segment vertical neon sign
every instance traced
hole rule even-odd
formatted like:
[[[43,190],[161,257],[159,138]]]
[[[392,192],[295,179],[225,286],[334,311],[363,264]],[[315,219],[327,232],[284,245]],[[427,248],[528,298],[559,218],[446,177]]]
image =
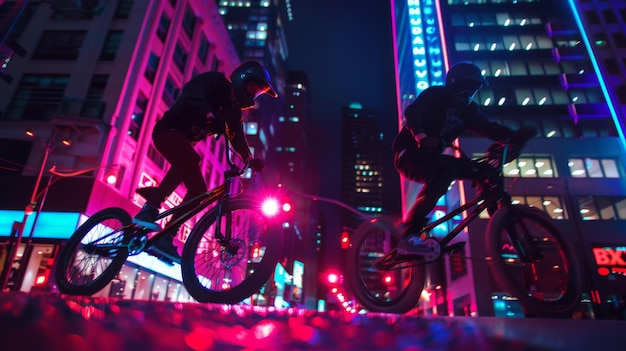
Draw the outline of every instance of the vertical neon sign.
[[[407,0],[410,26],[414,74],[417,94],[432,85],[444,85],[444,72],[445,68],[444,64],[442,44],[440,33],[439,17],[437,13],[437,8],[435,0]]]

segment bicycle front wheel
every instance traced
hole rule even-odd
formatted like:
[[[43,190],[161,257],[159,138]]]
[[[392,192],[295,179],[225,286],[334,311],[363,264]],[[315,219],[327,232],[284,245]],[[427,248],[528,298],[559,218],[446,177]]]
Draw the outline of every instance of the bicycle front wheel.
[[[260,291],[275,269],[283,249],[283,234],[278,221],[264,216],[258,203],[244,199],[234,199],[223,205],[221,216],[220,232],[231,231],[231,237],[220,241],[215,238],[217,210],[213,209],[206,213],[194,227],[186,241],[182,254],[181,267],[184,285],[191,296],[200,302],[235,304]]]
[[[346,273],[344,277],[348,282],[352,292],[359,304],[370,312],[393,313],[406,313],[416,306],[424,286],[425,280],[425,265],[406,266],[386,271],[379,271],[372,266],[375,261],[396,247],[401,238],[401,234],[392,221],[385,218],[376,218],[361,224],[350,238],[351,244],[346,253]]]
[[[580,276],[581,268],[571,244],[551,222],[550,218],[543,212],[532,207],[518,205],[514,206],[506,206],[497,211],[488,223],[486,234],[486,246],[487,254],[490,258],[495,280],[497,284],[522,302],[527,313],[532,316],[539,316],[549,314],[568,314],[572,312],[580,298],[582,290]]]
[[[120,208],[107,208],[96,213],[78,228],[59,252],[55,269],[55,279],[60,292],[66,294],[86,296],[94,294],[104,288],[118,273],[128,257],[127,230],[131,222],[131,217],[126,211]]]

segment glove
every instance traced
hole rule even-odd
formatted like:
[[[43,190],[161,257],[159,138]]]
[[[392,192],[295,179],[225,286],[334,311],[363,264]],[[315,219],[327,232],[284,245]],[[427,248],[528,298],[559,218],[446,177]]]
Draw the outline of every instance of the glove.
[[[427,150],[437,150],[441,148],[442,147],[442,143],[440,139],[435,137],[431,137],[427,136],[419,141],[419,145],[420,149]]]
[[[264,162],[262,159],[258,158],[254,158],[249,161],[249,168],[253,169],[256,172],[261,172],[264,168]]]

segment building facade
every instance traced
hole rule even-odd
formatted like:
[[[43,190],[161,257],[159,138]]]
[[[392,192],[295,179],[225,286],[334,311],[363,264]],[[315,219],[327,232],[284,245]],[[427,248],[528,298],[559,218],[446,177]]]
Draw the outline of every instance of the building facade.
[[[7,19],[16,6],[25,6],[9,37],[17,41],[27,52],[23,58],[15,54],[5,69],[14,78],[9,82],[1,81],[0,110],[0,181],[4,195],[0,201],[0,237],[7,242],[15,222],[27,219],[23,238],[14,267],[22,273],[14,283],[23,291],[39,288],[50,288],[50,269],[59,246],[81,222],[101,209],[114,206],[123,208],[134,216],[144,201],[135,194],[135,189],[158,184],[169,166],[152,145],[151,132],[154,124],[174,102],[184,82],[200,72],[215,70],[229,74],[241,62],[215,3],[197,0],[150,1],[146,0],[110,0],[95,12],[75,7],[55,7],[43,2],[5,1],[0,6],[0,21]],[[186,301],[190,299],[181,284],[180,269],[168,266],[152,257],[143,254],[131,258],[118,278],[99,294],[129,298]],[[201,165],[209,188],[219,184],[224,170],[225,142],[210,138],[195,146],[202,158]],[[185,190],[181,185],[164,203],[165,208],[180,203]],[[24,208],[29,202],[31,191],[37,203],[32,215],[24,217]],[[192,223],[187,223],[179,233],[179,239],[184,241]],[[248,136],[253,142],[258,136],[251,132]],[[3,249],[2,264],[8,257]]]
[[[624,119],[624,28],[625,14],[624,5],[615,1],[509,1],[493,0],[401,1],[393,0],[393,20],[397,45],[398,107],[401,112],[422,91],[431,85],[444,85],[446,70],[456,62],[468,61],[480,66],[490,85],[481,90],[475,100],[486,115],[510,127],[534,126],[540,134],[530,142],[520,158],[506,166],[505,173],[514,201],[531,205],[545,211],[576,248],[577,257],[584,266],[585,290],[578,311],[599,318],[615,318],[623,313],[625,292],[623,250],[626,243],[626,203]],[[459,239],[468,242],[462,255],[446,257],[442,264],[430,266],[425,293],[417,307],[424,314],[523,316],[522,309],[507,292],[499,290],[490,277],[488,265],[476,258],[485,257],[483,238],[488,216],[484,215],[469,226],[469,232],[460,235]],[[441,200],[436,210],[445,212],[476,195],[468,182],[456,182]],[[467,134],[458,139],[460,146],[468,155],[483,154],[490,142]],[[404,209],[408,208],[415,198],[420,185],[403,180]],[[398,119],[400,127],[403,122],[401,114]]]

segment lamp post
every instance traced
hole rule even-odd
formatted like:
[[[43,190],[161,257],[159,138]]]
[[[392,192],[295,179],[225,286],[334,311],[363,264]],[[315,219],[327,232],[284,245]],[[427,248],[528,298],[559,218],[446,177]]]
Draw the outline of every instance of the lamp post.
[[[56,142],[53,138],[49,138],[44,147],[44,152],[35,183],[33,191],[31,195],[29,203],[26,205],[22,222],[18,225],[15,243],[11,245],[11,249],[7,257],[7,263],[5,264],[5,268],[2,272],[2,278],[0,281],[0,292],[5,290],[8,283],[9,277],[19,249],[23,236],[27,220],[37,206],[37,198],[38,191],[46,164]],[[68,139],[64,139],[60,141],[64,145],[69,146],[72,142]],[[26,133],[29,137],[33,137],[36,135],[31,131],[27,129]],[[26,264],[23,261],[21,265]],[[22,270],[22,265],[19,269]]]

